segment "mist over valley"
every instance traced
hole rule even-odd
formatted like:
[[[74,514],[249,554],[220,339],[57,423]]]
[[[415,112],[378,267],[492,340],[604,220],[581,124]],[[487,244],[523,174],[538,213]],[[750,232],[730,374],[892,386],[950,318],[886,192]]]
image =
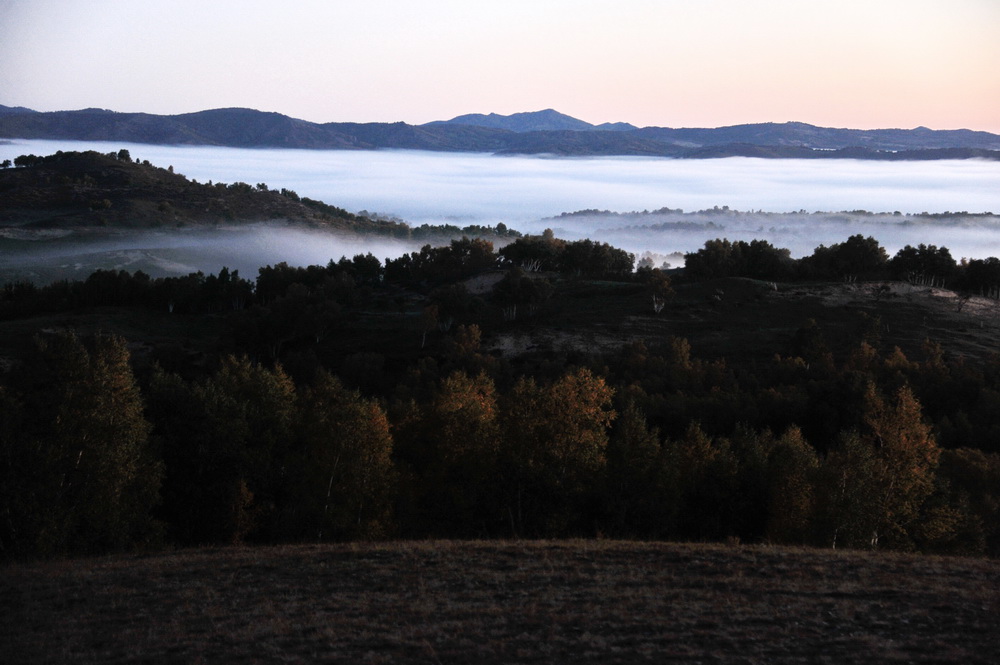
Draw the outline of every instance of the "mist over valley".
[[[0,145],[0,160],[65,151],[95,150],[104,154],[127,148],[133,157],[175,171],[199,182],[244,182],[294,190],[301,195],[358,213],[396,218],[410,225],[505,225],[526,234],[537,234],[548,228],[567,240],[589,238],[654,258],[676,267],[681,254],[696,251],[709,239],[765,240],[800,257],[856,234],[875,237],[891,255],[904,246],[924,243],[949,247],[955,257],[983,258],[1000,254],[1000,219],[983,213],[1000,211],[1000,162],[976,160],[916,162],[726,158],[702,160],[632,157],[561,158],[392,150],[366,151],[223,148],[63,141],[14,140]],[[154,232],[98,234],[58,238],[4,234],[0,280],[23,274],[30,267],[34,279],[82,278],[98,267],[145,271],[157,276],[195,271],[216,272],[223,264],[251,277],[259,266],[285,261],[293,265],[319,264],[367,251],[382,259],[414,250],[421,244],[297,229],[278,223],[206,230],[159,229]]]
[[[134,271],[140,270],[154,277],[185,275],[196,272],[217,273],[224,266],[252,279],[260,267],[285,262],[292,266],[324,265],[343,256],[371,253],[381,260],[419,249],[419,243],[306,229],[278,222],[203,229],[176,229],[164,231],[110,231],[81,234],[69,232],[51,233],[0,229],[0,283],[27,279],[40,285],[64,279],[84,280],[97,269]]]

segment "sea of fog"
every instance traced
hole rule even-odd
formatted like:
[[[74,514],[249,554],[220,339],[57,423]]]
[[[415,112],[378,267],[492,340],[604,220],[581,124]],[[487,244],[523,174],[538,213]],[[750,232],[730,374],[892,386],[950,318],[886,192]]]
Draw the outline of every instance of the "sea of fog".
[[[29,153],[45,155],[61,150],[129,151],[133,157],[167,167],[198,181],[265,183],[351,210],[393,215],[411,224],[505,225],[530,234],[550,227],[567,239],[590,237],[636,252],[666,255],[696,250],[709,238],[762,239],[792,250],[793,256],[807,255],[818,245],[839,242],[856,233],[875,236],[891,254],[906,244],[926,243],[949,247],[955,257],[1000,256],[1000,218],[928,219],[909,215],[963,211],[1000,213],[1000,162],[976,160],[905,162],[842,160],[771,160],[740,158],[703,160],[633,157],[564,158],[410,151],[344,151],[167,146],[119,143],[16,140],[0,144],[0,161]],[[320,239],[288,233],[283,241],[230,234],[221,243],[233,253],[245,252],[242,263],[265,262],[316,263],[318,256],[352,255],[365,247],[329,238]],[[686,215],[597,217],[558,215],[581,210],[639,211],[682,208]],[[373,246],[367,248],[381,258],[410,250],[407,245]],[[170,239],[148,236],[128,249],[152,251]],[[817,216],[800,213],[854,211],[859,210],[902,214]],[[720,216],[689,214],[719,206],[742,212]],[[216,271],[198,261],[177,260],[178,265]],[[206,260],[217,261],[221,257],[214,247]]]

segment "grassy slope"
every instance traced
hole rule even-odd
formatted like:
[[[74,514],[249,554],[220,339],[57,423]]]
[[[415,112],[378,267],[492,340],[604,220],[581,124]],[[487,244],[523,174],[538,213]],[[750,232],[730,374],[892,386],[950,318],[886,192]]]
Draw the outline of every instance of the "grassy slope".
[[[1000,565],[998,561],[797,549],[596,541],[545,542],[443,542],[293,546],[182,551],[158,555],[11,565],[0,570],[0,661],[99,663],[128,662],[391,662],[395,663],[662,662],[913,662],[1000,663]]]

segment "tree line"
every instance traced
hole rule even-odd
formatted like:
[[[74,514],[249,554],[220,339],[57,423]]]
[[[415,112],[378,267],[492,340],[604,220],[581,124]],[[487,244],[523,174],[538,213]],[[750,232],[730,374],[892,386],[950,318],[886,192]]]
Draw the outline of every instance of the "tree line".
[[[61,280],[40,287],[28,281],[7,282],[0,293],[0,316],[20,316],[92,306],[116,305],[139,306],[183,312],[242,310],[256,304],[265,306],[286,295],[292,285],[297,284],[312,293],[321,293],[326,301],[351,302],[358,290],[375,286],[412,288],[424,291],[487,271],[526,267],[535,272],[541,270],[606,278],[633,279],[634,255],[606,244],[587,240],[569,242],[552,237],[550,230],[543,236],[519,238],[499,251],[487,239],[463,237],[443,246],[424,245],[420,250],[382,261],[370,254],[332,260],[325,266],[292,267],[284,263],[260,268],[256,280],[248,280],[225,267],[217,274],[194,273],[181,277],[152,278],[143,272],[97,270],[84,281]]]
[[[813,432],[777,415],[795,402],[775,386],[759,391],[755,404],[735,404],[720,421],[700,418],[754,395],[726,384],[736,377],[684,355],[683,340],[674,340],[672,357],[658,356],[636,346],[611,361],[619,365],[654,364],[687,390],[647,392],[659,372],[628,382],[626,368],[566,367],[548,376],[508,375],[475,349],[474,331],[465,331],[466,342],[449,367],[413,367],[388,395],[368,398],[323,368],[307,383],[296,383],[279,365],[269,366],[226,355],[210,375],[191,380],[155,367],[137,380],[123,339],[100,335],[86,341],[68,333],[44,336],[18,369],[3,378],[0,471],[0,544],[4,557],[97,553],[172,542],[187,545],[242,542],[318,542],[389,537],[552,537],[601,534],[613,537],[810,544],[829,547],[897,548],[950,553],[999,553],[1000,454],[967,447],[942,448],[913,388],[899,376],[898,359],[869,354],[870,373],[847,367],[835,371],[846,390],[837,397],[855,408],[833,418],[834,432]],[[788,423],[776,429],[745,417],[747,409],[768,410]],[[907,373],[931,372],[930,366],[906,368]]]
[[[742,277],[780,281],[821,280],[853,281],[902,280],[917,284],[947,287],[963,292],[998,297],[1000,286],[1000,259],[995,257],[955,260],[947,247],[923,244],[902,247],[891,259],[876,239],[857,234],[840,243],[817,247],[811,255],[798,259],[791,258],[789,250],[775,247],[764,240],[736,241],[717,239],[707,241],[702,249],[685,255],[685,275],[692,278]]]

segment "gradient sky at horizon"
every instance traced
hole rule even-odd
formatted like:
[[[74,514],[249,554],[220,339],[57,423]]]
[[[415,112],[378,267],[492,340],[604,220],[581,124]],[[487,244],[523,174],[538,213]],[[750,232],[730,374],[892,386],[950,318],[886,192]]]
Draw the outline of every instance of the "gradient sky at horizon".
[[[503,3],[454,0],[291,1],[281,4],[259,0],[160,0],[152,4],[120,0],[0,0],[0,104],[45,111],[100,107],[118,111],[169,114],[224,107],[251,107],[317,122],[426,122],[474,112],[506,114],[552,108],[593,123],[624,121],[640,126],[707,127],[758,122],[800,121],[823,126],[860,128],[915,127],[1000,131],[1000,3],[996,0],[563,0],[507,0]]]

